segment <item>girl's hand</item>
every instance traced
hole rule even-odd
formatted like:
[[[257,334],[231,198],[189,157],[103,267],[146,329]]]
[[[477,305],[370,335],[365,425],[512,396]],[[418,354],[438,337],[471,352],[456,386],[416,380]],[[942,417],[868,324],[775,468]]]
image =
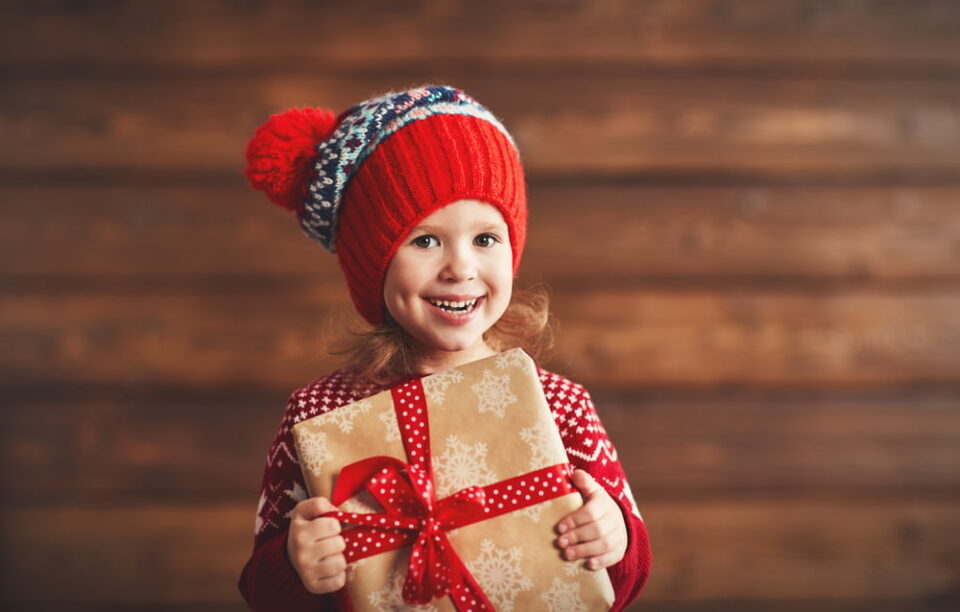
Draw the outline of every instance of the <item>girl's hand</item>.
[[[346,563],[344,555],[345,543],[340,533],[341,529],[340,522],[333,517],[320,517],[324,513],[336,509],[325,497],[313,497],[301,501],[296,505],[290,524],[287,542],[288,557],[301,579],[306,589],[312,593],[321,594],[336,591],[344,586],[346,577],[345,571]]]
[[[570,514],[558,523],[556,529],[560,535],[556,542],[566,560],[588,559],[587,567],[592,570],[609,567],[622,559],[626,551],[628,540],[626,525],[620,507],[606,491],[584,470],[578,469],[573,472],[572,479],[573,483],[580,491],[585,501],[583,506]]]

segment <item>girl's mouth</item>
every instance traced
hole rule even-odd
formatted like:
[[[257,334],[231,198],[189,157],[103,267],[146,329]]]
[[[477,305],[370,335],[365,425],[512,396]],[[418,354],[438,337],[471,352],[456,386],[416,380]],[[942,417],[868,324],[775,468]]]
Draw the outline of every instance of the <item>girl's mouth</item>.
[[[429,306],[431,311],[445,322],[453,324],[463,324],[471,320],[478,310],[486,296],[482,296],[471,300],[457,302],[446,300],[437,300],[429,298],[424,298],[424,300]]]

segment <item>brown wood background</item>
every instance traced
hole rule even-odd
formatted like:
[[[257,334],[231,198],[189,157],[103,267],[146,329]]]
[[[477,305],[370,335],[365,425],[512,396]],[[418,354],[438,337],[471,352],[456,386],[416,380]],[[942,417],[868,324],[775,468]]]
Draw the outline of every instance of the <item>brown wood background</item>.
[[[236,579],[249,553],[263,460],[290,391],[336,366],[324,349],[323,318],[349,304],[335,260],[303,235],[292,218],[247,187],[242,174],[245,140],[268,114],[297,104],[342,108],[388,89],[436,81],[460,86],[497,113],[517,138],[528,172],[532,224],[521,277],[551,283],[562,340],[547,365],[588,385],[621,455],[653,539],[654,573],[634,610],[954,610],[960,603],[960,6],[951,0],[533,0],[269,1],[196,0],[83,2],[18,0],[0,3],[0,265],[2,269],[0,457],[0,603],[9,610],[242,610]]]

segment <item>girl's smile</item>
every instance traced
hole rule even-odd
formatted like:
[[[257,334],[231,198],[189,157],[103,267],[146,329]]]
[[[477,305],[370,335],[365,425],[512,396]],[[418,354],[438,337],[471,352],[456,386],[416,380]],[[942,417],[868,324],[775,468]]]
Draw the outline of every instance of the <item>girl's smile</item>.
[[[444,322],[454,325],[461,325],[471,321],[474,315],[478,312],[484,298],[483,296],[477,297],[453,296],[444,296],[437,298],[424,298],[430,305],[437,316],[441,318]]]
[[[500,212],[492,205],[475,200],[459,200],[435,211],[414,228],[395,253],[387,270],[384,285],[384,300],[391,315],[423,348],[427,354],[424,360],[428,369],[444,369],[485,357],[494,353],[483,341],[483,335],[502,315],[510,301],[512,286],[512,257],[507,226]]]

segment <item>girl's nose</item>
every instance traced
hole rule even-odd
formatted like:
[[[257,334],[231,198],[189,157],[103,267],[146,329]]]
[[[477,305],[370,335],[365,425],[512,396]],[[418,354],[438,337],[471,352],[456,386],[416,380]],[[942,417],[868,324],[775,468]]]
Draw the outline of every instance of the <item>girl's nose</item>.
[[[454,246],[449,249],[441,274],[443,280],[459,282],[469,280],[476,278],[477,272],[477,268],[475,259],[469,247],[461,246]]]

